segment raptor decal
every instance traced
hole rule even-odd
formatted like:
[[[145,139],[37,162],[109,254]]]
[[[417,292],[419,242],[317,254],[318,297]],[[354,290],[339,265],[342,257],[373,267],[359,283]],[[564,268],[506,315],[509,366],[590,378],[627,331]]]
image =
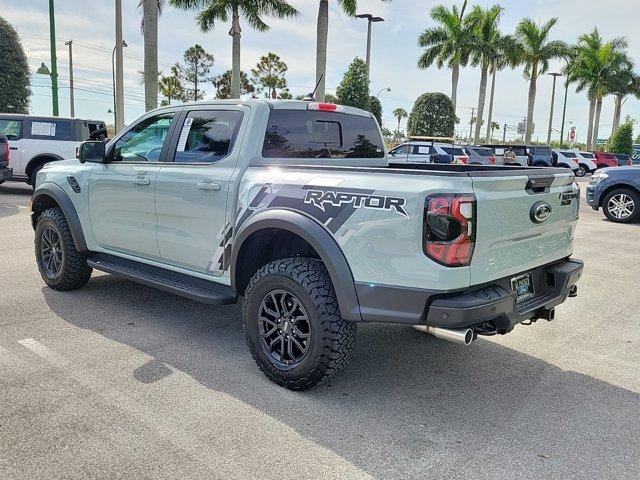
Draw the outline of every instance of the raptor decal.
[[[411,218],[405,210],[406,200],[404,197],[394,197],[378,195],[366,193],[324,190],[318,190],[308,189],[304,201],[305,204],[310,204],[325,212],[325,206],[330,205],[336,207],[341,207],[349,205],[355,209],[372,209],[389,211],[393,211],[407,218]]]

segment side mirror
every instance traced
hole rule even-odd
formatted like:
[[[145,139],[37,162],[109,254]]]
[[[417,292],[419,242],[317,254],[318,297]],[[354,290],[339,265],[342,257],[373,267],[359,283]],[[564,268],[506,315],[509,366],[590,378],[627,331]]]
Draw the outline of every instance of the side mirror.
[[[106,147],[104,141],[86,141],[81,144],[79,149],[78,158],[81,163],[89,162],[94,163],[106,163]]]

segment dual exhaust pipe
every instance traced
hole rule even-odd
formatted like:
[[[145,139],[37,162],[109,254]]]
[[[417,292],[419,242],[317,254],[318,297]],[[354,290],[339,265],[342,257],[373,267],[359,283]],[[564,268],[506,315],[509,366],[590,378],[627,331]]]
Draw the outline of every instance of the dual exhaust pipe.
[[[458,329],[451,329],[438,327],[427,325],[412,325],[415,329],[432,335],[438,338],[460,344],[467,345],[471,344],[475,339],[474,331],[470,328]]]

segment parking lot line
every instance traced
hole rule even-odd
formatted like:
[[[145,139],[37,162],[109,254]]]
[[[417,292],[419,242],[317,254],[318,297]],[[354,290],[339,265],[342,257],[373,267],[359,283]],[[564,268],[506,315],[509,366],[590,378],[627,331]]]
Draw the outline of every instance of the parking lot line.
[[[49,363],[57,367],[65,366],[69,364],[68,360],[61,356],[33,338],[26,338],[17,342],[19,343],[34,353],[42,358]]]

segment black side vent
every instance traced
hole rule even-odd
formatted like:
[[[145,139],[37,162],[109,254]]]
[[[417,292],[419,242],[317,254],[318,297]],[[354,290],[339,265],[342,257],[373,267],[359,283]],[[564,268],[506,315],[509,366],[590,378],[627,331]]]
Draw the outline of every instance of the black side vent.
[[[78,183],[75,177],[73,176],[66,176],[67,180],[72,189],[75,193],[79,193],[81,192],[81,188]]]

